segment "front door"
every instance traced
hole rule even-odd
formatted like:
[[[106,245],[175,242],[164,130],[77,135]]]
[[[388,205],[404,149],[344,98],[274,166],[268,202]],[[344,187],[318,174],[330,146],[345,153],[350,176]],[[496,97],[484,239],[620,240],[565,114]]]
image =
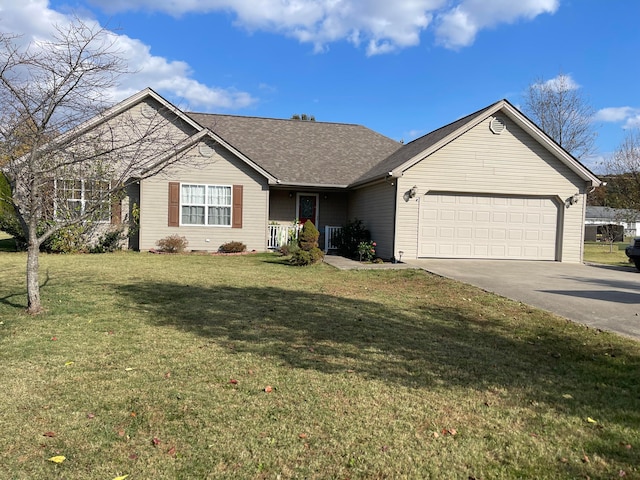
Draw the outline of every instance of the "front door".
[[[317,214],[318,194],[298,194],[298,219],[301,224],[303,224],[308,220],[312,221],[314,225],[318,228],[317,218]]]

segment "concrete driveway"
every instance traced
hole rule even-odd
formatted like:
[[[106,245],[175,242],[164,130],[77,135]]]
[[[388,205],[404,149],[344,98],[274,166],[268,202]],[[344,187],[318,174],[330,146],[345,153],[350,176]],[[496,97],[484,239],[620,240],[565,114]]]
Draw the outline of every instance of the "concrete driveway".
[[[455,259],[422,259],[406,261],[411,265],[441,276],[477,286],[487,291],[543,309],[591,327],[611,331],[640,340],[640,273],[633,268],[551,262],[477,260]]]

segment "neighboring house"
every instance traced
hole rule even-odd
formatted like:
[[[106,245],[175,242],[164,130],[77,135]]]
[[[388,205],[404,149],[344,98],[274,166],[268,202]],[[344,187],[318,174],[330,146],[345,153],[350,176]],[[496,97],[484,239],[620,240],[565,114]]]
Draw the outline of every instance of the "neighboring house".
[[[591,241],[599,240],[608,232],[612,232],[612,226],[619,226],[620,235],[615,241],[623,241],[625,237],[635,237],[640,231],[640,211],[625,209],[616,209],[608,207],[598,206],[587,206],[585,217],[585,239]]]
[[[586,193],[601,183],[597,177],[553,141],[505,99],[404,145],[361,126],[355,125],[182,112],[149,88],[115,106],[114,113],[128,111],[148,118],[164,108],[178,114],[175,131],[187,136],[180,149],[185,158],[165,169],[161,174],[140,181],[122,204],[123,214],[134,205],[139,205],[139,227],[135,245],[143,251],[155,247],[156,241],[174,233],[188,238],[190,249],[215,251],[228,240],[244,242],[249,250],[266,251],[273,243],[271,224],[291,225],[294,220],[312,220],[322,233],[326,226],[339,226],[356,218],[362,220],[377,245],[377,254],[383,258],[409,259],[423,257],[518,259],[581,262]]]

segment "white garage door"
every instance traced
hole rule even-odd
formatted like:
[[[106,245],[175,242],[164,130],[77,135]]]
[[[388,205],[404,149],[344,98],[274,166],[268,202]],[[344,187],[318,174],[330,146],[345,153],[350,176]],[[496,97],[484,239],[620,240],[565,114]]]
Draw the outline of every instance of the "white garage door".
[[[421,200],[419,224],[419,257],[513,259],[548,260],[556,260],[556,243],[558,206],[549,198],[472,195],[444,193],[438,194],[426,194]]]

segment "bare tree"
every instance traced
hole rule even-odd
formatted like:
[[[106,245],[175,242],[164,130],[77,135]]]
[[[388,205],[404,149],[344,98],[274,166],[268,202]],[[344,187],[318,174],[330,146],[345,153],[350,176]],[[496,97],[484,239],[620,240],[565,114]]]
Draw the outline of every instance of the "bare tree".
[[[170,112],[161,112],[145,118],[132,113],[115,115],[109,107],[107,91],[115,86],[118,76],[126,72],[126,66],[115,46],[113,33],[76,19],[71,24],[57,27],[52,40],[23,44],[21,37],[0,33],[0,157],[6,162],[3,171],[11,187],[11,202],[27,242],[27,279],[28,313],[41,312],[39,276],[39,250],[42,243],[59,230],[74,225],[87,224],[109,216],[109,205],[130,183],[158,172],[164,164],[159,160],[178,150],[180,141],[186,137],[167,135],[165,126]]]
[[[636,211],[640,210],[640,130],[629,130],[625,136],[622,142],[610,157],[603,162],[603,167],[606,172],[607,182],[607,200],[609,204],[618,208],[623,208],[632,211]]]
[[[580,93],[578,87],[569,76],[561,74],[554,79],[547,81],[540,79],[529,86],[525,98],[525,113],[532,118],[542,130],[576,158],[581,159],[594,152],[596,133],[592,122],[595,112],[588,102]]]

